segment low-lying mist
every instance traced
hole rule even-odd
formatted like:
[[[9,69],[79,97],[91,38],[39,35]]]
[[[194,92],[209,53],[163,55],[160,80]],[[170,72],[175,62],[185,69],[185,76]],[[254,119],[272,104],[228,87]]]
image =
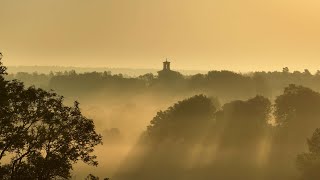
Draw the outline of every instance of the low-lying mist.
[[[312,75],[307,71],[290,73],[285,67],[283,72],[257,72],[249,74],[239,74],[227,71],[212,71],[207,74],[199,74],[191,76],[184,76],[175,72],[167,76],[147,74],[134,78],[112,75],[108,72],[78,74],[74,71],[62,74],[51,74],[47,81],[42,79],[38,85],[46,89],[52,89],[65,96],[66,104],[71,103],[76,100],[80,102],[80,108],[85,116],[94,120],[97,132],[103,136],[103,144],[95,148],[95,153],[98,157],[99,167],[92,167],[80,162],[73,167],[73,179],[83,179],[90,173],[100,177],[109,177],[113,180],[126,180],[199,179],[204,180],[208,179],[229,180],[239,179],[254,180],[292,180],[299,179],[303,174],[309,180],[319,176],[308,176],[304,174],[312,174],[314,167],[310,165],[310,157],[316,157],[314,152],[310,151],[310,144],[307,138],[313,137],[315,129],[320,126],[320,94],[313,90],[319,90],[319,74]],[[33,75],[35,79],[40,77]]]
[[[103,177],[109,177],[116,173],[119,167],[131,152],[136,146],[138,141],[153,117],[155,116],[157,112],[168,107],[179,100],[189,97],[186,95],[179,97],[178,96],[169,98],[165,95],[159,95],[145,94],[128,97],[105,97],[107,96],[104,92],[100,92],[95,95],[88,98],[80,98],[81,106],[84,115],[94,120],[96,126],[97,132],[101,133],[103,137],[103,145],[99,146],[95,149],[95,153],[98,157],[99,167],[97,168],[86,165],[82,163],[77,164],[74,169],[74,177],[80,179],[85,177],[90,173]],[[70,101],[74,100],[71,98],[66,98]]]

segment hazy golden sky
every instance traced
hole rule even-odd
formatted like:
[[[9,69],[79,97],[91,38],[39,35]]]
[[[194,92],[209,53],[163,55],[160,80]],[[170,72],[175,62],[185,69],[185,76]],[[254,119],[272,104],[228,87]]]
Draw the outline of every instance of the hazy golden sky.
[[[161,62],[167,56],[173,63],[174,68],[183,69],[227,69],[239,71],[280,69],[285,66],[300,70],[306,68],[311,70],[320,69],[320,0],[315,0],[0,0],[0,49],[5,55],[4,61],[6,65],[41,65],[122,67],[143,68],[161,68]]]

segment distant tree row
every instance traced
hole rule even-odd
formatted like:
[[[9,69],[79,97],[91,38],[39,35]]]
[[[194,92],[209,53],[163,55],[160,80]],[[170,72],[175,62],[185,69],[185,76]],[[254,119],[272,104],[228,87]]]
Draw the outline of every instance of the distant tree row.
[[[283,68],[282,72],[275,71],[273,72],[255,72],[243,74],[229,71],[210,71],[206,74],[200,74],[184,76],[179,73],[170,73],[165,75],[157,76],[151,73],[146,74],[138,77],[128,77],[121,74],[112,75],[110,71],[101,73],[99,72],[77,73],[74,71],[51,73],[47,75],[34,73],[33,74],[23,73],[11,74],[6,76],[7,79],[18,79],[24,82],[28,85],[34,85],[48,90],[53,89],[66,96],[78,96],[76,97],[86,96],[101,91],[110,94],[133,94],[147,92],[157,93],[160,92],[166,92],[170,94],[200,92],[219,97],[227,100],[248,98],[258,94],[269,98],[273,98],[281,94],[283,88],[291,84],[302,85],[316,90],[320,90],[320,71],[312,75],[307,69],[303,72],[296,71],[290,72],[288,68]]]

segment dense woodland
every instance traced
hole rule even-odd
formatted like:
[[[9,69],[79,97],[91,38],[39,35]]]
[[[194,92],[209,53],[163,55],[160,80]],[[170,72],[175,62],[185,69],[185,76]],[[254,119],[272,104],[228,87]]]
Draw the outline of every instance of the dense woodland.
[[[102,123],[96,120],[91,121],[82,115],[77,103],[70,107],[63,105],[62,97],[50,91],[44,91],[51,89],[67,98],[78,99],[83,103],[94,104],[92,99],[97,97],[100,101],[94,101],[98,107],[104,102],[105,108],[117,114],[114,119],[128,125],[120,127],[116,123],[108,126],[103,132],[103,140],[107,149],[122,141],[126,133],[143,118],[142,114],[146,114],[148,106],[146,99],[157,97],[151,101],[156,107],[157,113],[153,114],[149,121],[140,132],[137,140],[116,169],[111,175],[111,179],[120,180],[158,180],[162,179],[175,180],[179,179],[222,180],[234,180],[238,179],[255,180],[320,180],[320,93],[320,73],[312,74],[307,70],[303,72],[290,72],[288,68],[284,68],[282,72],[255,72],[244,74],[236,73],[229,71],[210,71],[206,74],[199,74],[188,76],[173,72],[170,76],[156,76],[150,73],[136,77],[126,77],[120,74],[91,72],[78,74],[74,71],[45,74],[30,73],[21,73],[5,75],[3,69],[1,76],[2,88],[19,87],[20,91],[10,91],[12,100],[17,107],[25,99],[14,99],[15,95],[22,97],[21,93],[36,93],[35,99],[26,99],[30,101],[41,102],[48,104],[40,107],[67,108],[64,118],[58,109],[54,110],[45,122],[39,121],[45,124],[54,119],[57,127],[61,124],[68,128],[75,128],[74,132],[79,133],[81,128],[74,124],[63,124],[76,119],[90,127],[87,132],[83,131],[80,139],[71,139],[70,141],[80,141],[87,138],[91,148],[100,143],[102,138],[94,132],[94,126],[89,122]],[[1,171],[12,176],[2,176],[8,179],[19,179],[16,172],[10,171],[10,167],[14,169],[21,156],[19,149],[24,148],[25,144],[15,144],[10,146],[9,139],[20,138],[18,142],[24,142],[24,138],[35,138],[38,131],[34,130],[32,135],[19,136],[15,133],[7,140],[10,147],[8,153],[16,153],[17,161],[13,159],[11,163],[3,165],[1,161]],[[71,178],[70,170],[75,160],[73,155],[68,158],[57,158],[65,163],[66,169],[56,169],[52,167],[51,171],[46,172],[43,167],[39,168],[43,172],[55,174],[41,179],[52,179],[58,177]],[[31,154],[30,157],[20,163],[18,170],[36,174],[38,162],[47,162],[39,153]],[[15,122],[22,118],[32,118],[24,115],[35,110],[26,105],[20,116],[15,116],[15,121],[11,122],[6,113],[1,113],[1,121],[10,122],[8,126],[16,127]],[[3,139],[7,139],[10,129],[4,133],[2,128],[0,150],[4,151]],[[36,85],[29,88],[11,79],[18,79],[28,85]],[[94,156],[87,155],[90,159],[80,156],[86,162],[93,162]],[[35,152],[41,152],[43,146],[31,146]],[[127,104],[121,107],[117,112],[112,104]],[[43,133],[53,136],[59,135],[45,129]],[[101,113],[99,107],[92,108],[95,115]],[[113,158],[107,152],[104,156],[106,160]],[[6,94],[1,94],[1,103],[8,102],[3,99]],[[107,121],[111,116],[102,116],[103,121]],[[62,176],[53,173],[62,171],[66,176]],[[59,106],[43,100],[57,102]],[[129,115],[120,118],[118,114]],[[58,145],[63,141],[58,141],[53,145]],[[39,108],[37,104],[33,104],[35,109]],[[98,178],[91,175],[88,179]],[[47,139],[42,139],[46,146]],[[29,152],[27,147],[23,152]],[[68,151],[59,151],[60,154]],[[43,108],[43,113],[48,109]],[[72,147],[72,143],[66,147]],[[89,153],[93,149],[87,149]]]

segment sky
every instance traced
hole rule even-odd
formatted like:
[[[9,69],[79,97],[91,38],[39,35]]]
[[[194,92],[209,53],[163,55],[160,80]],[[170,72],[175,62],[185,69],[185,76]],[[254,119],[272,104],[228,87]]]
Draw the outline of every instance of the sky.
[[[8,66],[18,65],[100,67],[149,68],[161,68],[163,59],[168,58],[172,63],[173,69],[196,69],[201,70],[224,69],[238,71],[273,70],[280,70],[286,66],[293,70],[300,70],[307,69],[314,71],[320,68],[320,0],[172,0],[0,0],[0,50],[4,55],[4,63]]]

